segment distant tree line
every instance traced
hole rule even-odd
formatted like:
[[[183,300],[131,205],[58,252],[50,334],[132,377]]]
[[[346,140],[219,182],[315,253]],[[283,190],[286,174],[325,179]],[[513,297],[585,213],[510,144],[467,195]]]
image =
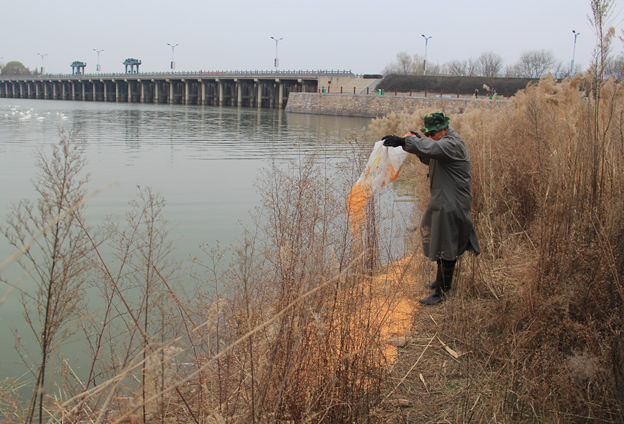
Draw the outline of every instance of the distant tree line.
[[[502,96],[509,96],[514,95],[517,91],[525,88],[529,83],[533,82],[537,83],[540,80],[536,78],[515,78],[493,77],[484,77],[474,76],[470,77],[454,76],[442,76],[402,75],[392,74],[384,77],[382,81],[378,84],[377,88],[382,89],[387,93],[391,93],[395,91],[406,93],[410,91],[419,92],[427,91],[433,95],[453,95],[458,93],[464,95],[469,95],[474,94],[477,89],[480,96],[484,96],[489,93],[496,93]]]
[[[443,76],[524,78],[539,78],[550,73],[557,78],[563,78],[582,71],[581,66],[576,63],[573,71],[569,65],[557,60],[551,50],[525,50],[515,64],[505,66],[502,57],[496,53],[491,51],[482,53],[478,58],[472,58],[465,60],[455,60],[441,65],[429,62],[426,63],[426,76]],[[405,52],[399,52],[396,57],[395,61],[386,66],[382,72],[385,76],[396,75],[423,76],[425,72],[425,64],[424,57],[418,54],[411,56]],[[605,64],[605,75],[620,79],[624,79],[624,54],[611,57]],[[619,39],[624,44],[624,29],[622,29]],[[615,33],[609,35],[609,48],[611,40],[615,37]]]
[[[10,61],[4,65],[0,63],[0,75],[34,75],[38,74],[38,70],[32,71],[20,62],[18,61]]]
[[[502,57],[494,52],[484,52],[477,58],[471,58],[467,60],[455,60],[441,65],[429,63],[426,64],[426,74],[442,76],[493,77],[528,78],[537,78],[549,72],[557,76],[567,76],[571,70],[556,60],[552,51],[542,50],[524,51],[515,65],[505,66]],[[417,54],[411,56],[405,52],[399,52],[395,61],[384,68],[383,72],[386,76],[392,74],[405,75],[424,75],[425,71],[424,57]]]

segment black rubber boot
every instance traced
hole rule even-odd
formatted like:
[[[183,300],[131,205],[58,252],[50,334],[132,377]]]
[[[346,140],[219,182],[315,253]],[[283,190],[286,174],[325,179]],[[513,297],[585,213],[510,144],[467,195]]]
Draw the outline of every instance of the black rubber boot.
[[[431,290],[435,290],[437,286],[441,284],[443,279],[441,260],[437,260],[437,269],[436,280],[425,284],[425,288]]]
[[[447,293],[451,290],[454,271],[456,263],[456,260],[450,261],[442,260],[443,276],[443,288],[442,286],[443,293]]]
[[[419,300],[420,303],[426,305],[433,305],[437,304],[441,302],[445,299],[446,294],[451,290],[452,285],[452,281],[456,260],[452,261],[448,261],[442,260],[442,282],[436,286],[435,291],[433,294],[423,299]]]
[[[436,290],[434,293],[427,297],[419,300],[420,303],[424,305],[434,305],[439,303],[443,301],[444,297],[442,296],[441,291],[436,288]]]

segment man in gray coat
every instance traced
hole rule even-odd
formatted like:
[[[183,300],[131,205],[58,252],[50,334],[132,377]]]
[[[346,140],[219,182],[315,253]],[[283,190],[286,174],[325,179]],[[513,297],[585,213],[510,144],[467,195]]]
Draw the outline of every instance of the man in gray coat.
[[[470,160],[466,144],[456,131],[449,127],[450,119],[440,112],[425,115],[423,131],[425,138],[412,131],[405,138],[392,135],[383,137],[385,146],[396,147],[401,146],[406,151],[417,155],[423,163],[429,165],[430,190],[431,196],[430,202],[424,213],[421,223],[421,231],[424,253],[430,260],[438,262],[436,280],[425,285],[435,293],[419,301],[424,305],[433,305],[442,301],[451,288],[452,279],[457,257],[469,250],[478,255],[480,250],[470,214],[472,201]]]

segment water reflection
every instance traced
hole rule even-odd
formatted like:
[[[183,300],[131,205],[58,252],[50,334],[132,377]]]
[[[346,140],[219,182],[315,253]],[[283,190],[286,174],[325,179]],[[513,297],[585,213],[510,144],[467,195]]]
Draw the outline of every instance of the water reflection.
[[[367,118],[290,114],[282,110],[224,107],[209,107],[25,100],[19,100],[19,105],[5,105],[0,120],[0,188],[3,200],[0,210],[3,223],[10,206],[22,199],[37,199],[31,183],[38,173],[34,156],[36,149],[48,153],[47,145],[59,142],[59,129],[78,126],[86,143],[86,155],[91,176],[90,188],[94,189],[115,180],[119,183],[89,202],[85,217],[94,226],[110,214],[122,217],[137,194],[137,185],[151,187],[168,201],[165,214],[173,229],[169,236],[175,243],[176,259],[184,261],[197,254],[199,244],[214,244],[218,239],[225,245],[232,243],[240,232],[239,221],[246,221],[251,209],[259,204],[260,198],[255,184],[260,170],[274,160],[283,161],[311,151],[320,152],[328,159],[341,159],[350,148],[349,143],[356,133],[361,135],[371,120]],[[12,340],[11,328],[23,321],[18,295],[14,293],[0,308],[0,340]],[[17,361],[12,343],[5,343],[0,349],[0,377],[7,375]],[[0,245],[0,255],[7,258],[13,251],[2,241]],[[17,111],[27,111],[31,118],[21,119]]]
[[[287,113],[283,110],[227,107],[50,101],[21,99],[16,103],[3,105],[5,116],[0,125],[0,149],[5,153],[0,160],[4,177],[0,185],[3,195],[2,215],[6,215],[7,205],[34,194],[30,181],[36,174],[33,152],[59,140],[59,129],[78,127],[87,143],[86,153],[92,189],[116,180],[120,183],[90,202],[87,216],[98,221],[105,216],[123,211],[136,192],[136,185],[150,186],[168,200],[167,213],[171,221],[179,225],[175,235],[182,240],[183,258],[199,244],[220,240],[229,242],[237,231],[236,222],[245,219],[249,210],[258,203],[258,195],[254,185],[260,168],[267,165],[269,160],[286,160],[310,151],[321,151],[327,159],[340,159],[349,147],[348,141],[355,133],[362,133],[370,122],[368,118],[327,116]],[[34,118],[24,120],[22,114]]]

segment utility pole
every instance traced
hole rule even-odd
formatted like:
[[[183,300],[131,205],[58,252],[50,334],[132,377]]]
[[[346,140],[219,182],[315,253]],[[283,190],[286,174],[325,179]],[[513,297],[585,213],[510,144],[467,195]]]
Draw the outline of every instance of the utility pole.
[[[172,50],[171,65],[170,63],[171,69],[171,70],[175,70],[174,51],[175,47],[179,45],[180,44],[171,45],[173,44],[167,43],[167,46],[168,44],[171,48]]]
[[[428,36],[428,37],[423,34],[422,35],[422,36],[425,40],[426,45],[425,50],[425,54],[423,68],[423,73],[426,77],[426,72],[427,56],[428,40],[432,38],[432,36]]]
[[[99,72],[101,71],[100,60],[100,52],[104,51],[103,49],[101,50],[93,49],[97,54],[97,62],[96,71]]]
[[[575,52],[576,46],[577,36],[580,35],[580,32],[575,32],[577,31],[573,30],[572,31],[574,35],[574,44],[573,55],[571,63],[571,66],[570,75],[572,75],[574,74],[574,70]]]
[[[275,41],[276,50],[274,64],[276,74],[278,71],[279,66],[278,49],[278,42],[281,40],[283,40],[283,38],[280,38],[278,39],[274,37],[269,37]]]
[[[39,73],[44,74],[45,72],[44,61],[44,57],[48,55],[46,54],[37,53],[41,58],[42,63],[41,66],[41,72]]]

